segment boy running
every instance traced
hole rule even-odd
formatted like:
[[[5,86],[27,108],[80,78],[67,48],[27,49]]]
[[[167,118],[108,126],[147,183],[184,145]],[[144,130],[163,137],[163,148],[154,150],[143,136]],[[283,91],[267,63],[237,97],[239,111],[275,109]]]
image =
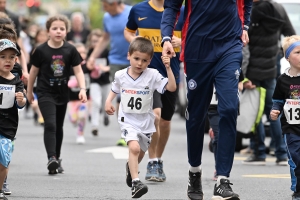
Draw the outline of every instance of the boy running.
[[[273,96],[273,105],[270,114],[270,118],[273,120],[277,120],[278,116],[282,113],[280,120],[281,122],[282,132],[284,135],[284,139],[287,149],[289,161],[291,176],[291,183],[292,181],[291,189],[294,193],[293,194],[293,200],[300,200],[300,147],[299,143],[300,139],[300,95],[299,91],[300,87],[300,36],[294,35],[290,37],[284,38],[283,43],[283,49],[285,57],[288,61],[290,63],[290,67],[278,78]]]
[[[129,158],[126,167],[126,182],[128,186],[132,188],[132,198],[138,198],[147,193],[148,187],[141,182],[138,177],[138,163],[140,163],[151,142],[151,134],[156,131],[154,123],[155,118],[152,107],[153,103],[153,93],[156,89],[159,93],[163,93],[167,90],[173,93],[176,89],[176,84],[174,75],[170,66],[170,59],[167,57],[161,57],[166,68],[168,78],[164,78],[156,69],[147,68],[150,63],[154,53],[153,45],[150,40],[141,37],[137,37],[131,42],[127,58],[130,62],[130,66],[128,68],[115,72],[115,79],[112,84],[112,88],[107,98],[105,108],[107,114],[114,115],[115,109],[112,104],[112,101],[120,92],[121,96],[121,101],[118,116],[118,121],[120,125],[122,138],[125,140],[129,148]]]
[[[1,39],[0,42],[0,141],[1,145],[0,152],[0,188],[2,188],[3,183],[7,175],[8,171],[8,166],[10,162],[11,158],[12,148],[12,141],[15,137],[17,131],[18,123],[18,108],[23,108],[26,103],[26,99],[24,93],[24,86],[19,76],[14,76],[11,72],[17,60],[17,57],[20,53],[15,44],[11,41],[7,39]],[[0,199],[7,199],[4,194],[2,190],[0,192]]]

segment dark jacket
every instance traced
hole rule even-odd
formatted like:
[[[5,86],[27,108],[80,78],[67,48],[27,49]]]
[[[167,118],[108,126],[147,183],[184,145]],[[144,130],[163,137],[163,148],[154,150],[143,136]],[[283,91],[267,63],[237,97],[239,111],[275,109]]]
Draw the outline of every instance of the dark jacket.
[[[255,3],[254,1],[251,16],[251,21],[249,29],[249,37],[250,41],[249,44],[250,56],[249,63],[246,76],[251,80],[256,80],[260,81],[268,79],[275,78],[277,74],[277,70],[276,65],[277,54],[279,50],[279,37],[286,22],[284,18],[280,14],[274,5],[272,1],[260,1]]]

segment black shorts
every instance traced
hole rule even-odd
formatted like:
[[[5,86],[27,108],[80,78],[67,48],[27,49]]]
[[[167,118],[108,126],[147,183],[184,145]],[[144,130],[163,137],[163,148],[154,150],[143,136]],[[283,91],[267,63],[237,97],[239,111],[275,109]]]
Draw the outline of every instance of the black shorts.
[[[161,114],[161,118],[167,121],[171,121],[173,114],[174,116],[175,111],[176,103],[178,95],[178,84],[175,92],[165,91],[164,94],[161,94],[156,91],[154,92],[153,97],[153,109],[158,108],[162,108]]]

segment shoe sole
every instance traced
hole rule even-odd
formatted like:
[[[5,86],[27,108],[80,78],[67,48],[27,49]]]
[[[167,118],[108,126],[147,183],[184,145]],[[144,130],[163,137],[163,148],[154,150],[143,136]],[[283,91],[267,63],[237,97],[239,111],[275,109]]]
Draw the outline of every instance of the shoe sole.
[[[11,195],[12,192],[4,192],[3,190],[3,194],[6,195]]]
[[[145,177],[145,180],[150,181],[158,182],[162,182],[160,179],[160,178],[153,176],[149,177]]]
[[[224,198],[219,196],[213,196],[211,200],[240,200],[240,198],[238,197],[228,197]]]
[[[49,171],[53,171],[58,169],[59,165],[57,161],[56,163],[55,161],[51,163],[50,163],[47,167]]]
[[[195,199],[191,198],[187,195],[188,200],[198,200],[200,199]],[[201,200],[204,200],[204,194],[202,198]]]
[[[136,191],[136,192],[133,196],[132,194],[132,198],[140,198],[141,197],[148,192],[148,188],[146,187],[141,188],[140,190]]]

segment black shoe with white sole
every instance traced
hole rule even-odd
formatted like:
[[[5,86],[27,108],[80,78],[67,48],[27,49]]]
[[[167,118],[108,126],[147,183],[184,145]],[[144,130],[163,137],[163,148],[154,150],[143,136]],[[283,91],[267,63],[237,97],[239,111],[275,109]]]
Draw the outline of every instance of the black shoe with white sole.
[[[239,195],[233,192],[233,191],[230,185],[234,185],[227,179],[220,179],[220,184],[218,187],[216,183],[214,189],[214,197],[213,195],[212,200],[240,200]]]
[[[133,181],[132,184],[132,189],[131,187],[132,194],[132,198],[139,198],[141,197],[148,192],[148,187],[139,180],[137,181]]]
[[[189,171],[189,180],[187,189],[187,193],[188,199],[193,200],[203,200],[203,195],[201,179],[201,172],[193,173]]]

